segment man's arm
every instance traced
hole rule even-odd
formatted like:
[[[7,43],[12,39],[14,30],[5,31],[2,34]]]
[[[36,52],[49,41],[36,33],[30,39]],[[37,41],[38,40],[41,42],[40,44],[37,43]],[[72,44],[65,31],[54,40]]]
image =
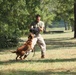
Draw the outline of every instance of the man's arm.
[[[44,30],[44,22],[41,22],[41,25],[39,26],[39,30],[42,31]]]
[[[39,27],[39,30],[42,31],[44,30],[44,27]]]

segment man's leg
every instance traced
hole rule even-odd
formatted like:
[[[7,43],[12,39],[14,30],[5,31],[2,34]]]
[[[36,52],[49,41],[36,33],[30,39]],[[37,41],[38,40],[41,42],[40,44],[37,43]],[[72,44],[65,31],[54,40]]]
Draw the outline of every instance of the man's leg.
[[[39,41],[37,41],[41,49],[41,58],[44,58],[46,53],[46,45],[44,39],[43,38],[39,33],[38,40]]]
[[[34,37],[32,40],[32,49],[33,49],[37,42],[37,37]]]

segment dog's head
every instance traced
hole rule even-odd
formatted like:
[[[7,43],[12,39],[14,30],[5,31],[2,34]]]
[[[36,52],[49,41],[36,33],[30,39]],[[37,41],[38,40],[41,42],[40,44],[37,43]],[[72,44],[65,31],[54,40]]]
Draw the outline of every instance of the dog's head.
[[[34,38],[34,34],[30,33],[28,37],[28,40],[32,40]]]

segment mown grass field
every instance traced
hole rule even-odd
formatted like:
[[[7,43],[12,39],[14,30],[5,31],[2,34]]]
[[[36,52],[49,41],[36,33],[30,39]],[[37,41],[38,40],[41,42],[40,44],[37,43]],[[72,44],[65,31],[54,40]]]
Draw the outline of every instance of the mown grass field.
[[[33,58],[33,53],[32,53],[24,60],[20,61],[16,61],[15,59],[16,55],[11,53],[11,52],[9,51],[14,50],[17,48],[8,49],[0,50],[0,75],[76,75],[76,39],[73,39],[74,33],[72,32],[67,32],[63,33],[51,34],[46,34],[42,35],[44,38],[47,46],[46,57],[45,59],[41,59],[41,57],[40,48],[37,46],[36,45],[35,51],[35,55]],[[22,41],[24,41],[28,38],[22,38],[21,37]]]

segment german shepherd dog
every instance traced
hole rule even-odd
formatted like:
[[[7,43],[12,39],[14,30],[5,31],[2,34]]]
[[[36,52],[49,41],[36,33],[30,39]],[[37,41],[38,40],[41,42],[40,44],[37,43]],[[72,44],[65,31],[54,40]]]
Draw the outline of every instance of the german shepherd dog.
[[[17,49],[17,50],[12,52],[12,53],[16,53],[17,57],[16,58],[17,61],[19,57],[21,60],[26,58],[26,57],[25,53],[26,55],[28,51],[33,50],[32,47],[32,40],[34,36],[31,32],[28,37],[28,39],[24,44],[24,45],[18,48]],[[24,56],[24,58],[21,57]]]

